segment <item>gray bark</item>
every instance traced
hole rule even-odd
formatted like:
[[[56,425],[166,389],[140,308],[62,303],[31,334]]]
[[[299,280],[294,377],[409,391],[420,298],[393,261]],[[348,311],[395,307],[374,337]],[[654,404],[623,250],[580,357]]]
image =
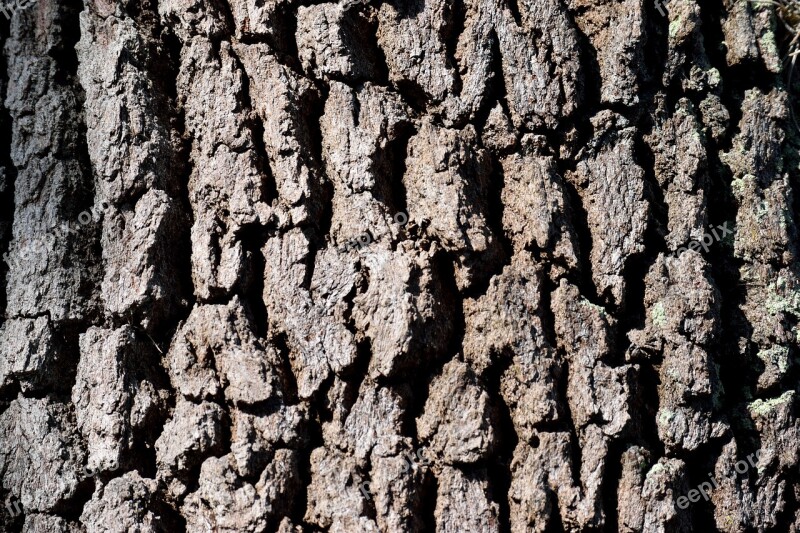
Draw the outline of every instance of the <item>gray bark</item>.
[[[0,253],[0,532],[299,532],[800,531],[800,421],[797,414],[800,299],[796,186],[800,187],[791,60],[795,0],[768,5],[736,0],[622,0],[342,0],[328,3],[288,0],[39,0],[0,20]]]

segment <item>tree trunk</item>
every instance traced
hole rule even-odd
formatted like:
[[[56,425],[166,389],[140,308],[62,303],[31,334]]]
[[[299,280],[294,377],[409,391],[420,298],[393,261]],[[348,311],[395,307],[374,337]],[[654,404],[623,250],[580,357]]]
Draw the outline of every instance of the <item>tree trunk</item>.
[[[34,532],[296,532],[800,531],[800,422],[796,416],[800,309],[797,215],[798,157],[791,80],[798,2],[756,3],[739,0],[341,0],[337,3],[285,0],[54,0],[21,1],[0,22],[3,41],[0,129],[0,287],[0,530]]]

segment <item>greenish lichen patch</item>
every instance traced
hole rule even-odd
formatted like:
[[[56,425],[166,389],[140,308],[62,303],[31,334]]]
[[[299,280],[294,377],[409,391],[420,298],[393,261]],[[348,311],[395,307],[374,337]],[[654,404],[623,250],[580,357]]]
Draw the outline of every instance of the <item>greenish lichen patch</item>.
[[[780,277],[775,283],[771,283],[768,288],[768,293],[765,305],[767,312],[774,316],[780,313],[785,313],[800,317],[800,291],[786,289],[785,281]],[[784,295],[778,292],[789,293]]]
[[[663,426],[667,426],[674,419],[676,414],[672,411],[667,409],[662,409],[658,415],[658,425]]]
[[[766,364],[776,366],[779,372],[783,374],[788,370],[789,364],[789,348],[781,345],[777,345],[767,349],[761,350],[757,353],[757,357],[766,363]]]
[[[767,53],[770,55],[778,56],[778,49],[776,41],[774,32],[767,30],[761,37],[760,44],[765,48]]]
[[[676,382],[680,382],[680,381],[682,377],[680,373],[676,368],[671,367],[667,370],[666,374],[672,381]]]
[[[605,308],[599,305],[595,304],[584,298],[583,297],[580,301],[580,305],[590,307],[596,310],[603,316],[607,316],[607,312],[606,312]]]
[[[766,11],[772,9],[772,3],[768,0],[754,0],[750,2],[751,8],[755,12]]]
[[[669,23],[669,34],[670,38],[675,38],[678,34],[680,30],[682,25],[681,18],[679,17]]]
[[[766,416],[778,406],[785,404],[793,399],[794,391],[788,391],[778,397],[766,400],[758,399],[749,404],[748,408],[751,414],[757,416]]]
[[[707,79],[710,86],[713,87],[719,86],[722,80],[719,70],[715,68],[712,68],[707,71]]]
[[[734,194],[737,198],[741,197],[744,193],[746,184],[745,178],[746,180],[747,176],[743,178],[736,178],[732,180],[731,185],[732,190]]]
[[[650,470],[648,474],[648,476],[653,476],[657,475],[666,469],[664,467],[661,463],[656,463]]]
[[[652,321],[655,326],[660,328],[664,327],[667,323],[666,315],[663,303],[659,301],[653,307],[651,311],[651,317]]]

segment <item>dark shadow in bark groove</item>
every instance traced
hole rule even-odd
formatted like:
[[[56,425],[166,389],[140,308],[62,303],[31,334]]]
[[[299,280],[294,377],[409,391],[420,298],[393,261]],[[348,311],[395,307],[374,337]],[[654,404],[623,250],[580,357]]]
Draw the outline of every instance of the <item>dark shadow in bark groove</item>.
[[[80,359],[79,337],[85,330],[86,326],[75,324],[53,324],[58,353],[58,357],[50,366],[49,371],[58,373],[58,379],[54,384],[53,388],[48,391],[42,390],[39,397],[44,398],[52,394],[52,398],[69,404],[71,400],[71,392],[76,382],[78,363]],[[37,397],[35,393],[27,392],[25,397]]]
[[[421,445],[416,426],[416,419],[423,414],[425,406],[429,396],[430,385],[435,376],[439,375],[444,365],[457,355],[461,353],[465,331],[465,320],[463,314],[463,310],[455,281],[455,272],[452,263],[443,251],[434,257],[432,264],[432,270],[440,274],[444,304],[446,310],[439,320],[449,320],[452,325],[450,331],[450,338],[445,348],[437,353],[431,349],[426,352],[418,351],[424,359],[418,360],[414,369],[397,380],[383,380],[386,384],[404,383],[409,386],[409,393],[404,396],[406,403],[404,418],[405,432],[416,444]]]
[[[750,434],[757,436],[754,422],[744,404],[754,398],[755,386],[754,376],[758,376],[764,368],[763,363],[751,354],[758,348],[750,340],[753,334],[753,327],[745,315],[742,307],[745,303],[745,292],[743,288],[739,269],[740,261],[734,259],[732,249],[724,253],[719,251],[720,261],[714,263],[721,297],[720,305],[721,315],[720,340],[718,349],[712,352],[716,360],[726,364],[720,365],[719,376],[724,392],[723,400],[716,412],[723,414],[730,414],[729,421],[735,437]],[[741,337],[747,339],[746,355],[741,354],[738,342]],[[743,441],[736,437],[738,446],[744,447],[749,438]]]
[[[505,0],[505,3],[509,10],[517,26],[521,26],[521,15],[518,4],[517,0]]]
[[[643,137],[652,131],[652,124],[648,124],[646,130],[642,131],[643,126],[639,125],[634,141],[634,160],[644,171],[645,197],[650,208],[650,216],[643,240],[646,244],[644,253],[630,257],[624,268],[623,276],[626,281],[626,289],[624,301],[617,306],[612,306],[614,316],[618,319],[617,329],[620,333],[617,337],[617,348],[613,355],[614,364],[624,364],[624,354],[629,350],[630,342],[625,333],[635,329],[643,328],[645,324],[646,311],[644,303],[645,295],[645,279],[651,267],[657,260],[661,252],[667,253],[668,249],[664,237],[668,227],[668,208],[661,188],[654,173],[655,157]]]
[[[408,145],[410,140],[417,132],[416,128],[410,123],[398,125],[398,131],[396,139],[390,143],[385,155],[385,161],[387,166],[386,181],[391,197],[387,199],[375,198],[382,201],[394,210],[392,216],[400,212],[408,214],[407,199],[407,192],[403,180],[406,170],[406,160],[408,153]]]
[[[325,112],[325,104],[329,97],[329,87],[321,82],[315,82],[319,94],[307,95],[306,101],[299,104],[299,107],[308,110],[302,121],[300,143],[305,145],[310,158],[304,158],[311,176],[311,198],[305,198],[309,211],[312,227],[317,233],[312,241],[318,249],[323,247],[325,237],[329,232],[332,221],[332,201],[334,193],[333,185],[326,172],[324,164],[323,149],[324,140],[321,125],[321,120]]]
[[[316,527],[303,521],[308,505],[308,497],[306,488],[310,486],[312,478],[310,457],[313,450],[324,447],[324,440],[322,434],[322,418],[316,407],[323,404],[311,402],[309,406],[309,415],[305,425],[307,438],[298,452],[297,462],[299,469],[299,475],[301,488],[291,502],[288,515],[295,524],[302,524],[305,531],[317,531]]]
[[[153,510],[155,514],[161,518],[161,524],[165,531],[172,532],[186,532],[187,530],[185,518],[167,502],[163,499],[155,495],[153,502]]]
[[[406,436],[410,437],[415,448],[419,448],[423,444],[419,441],[416,419],[423,414],[425,405],[427,398],[426,392],[429,388],[432,376],[426,373],[418,372],[405,383],[399,383],[393,385],[394,390],[403,400],[405,408],[402,415],[402,420],[401,433]]]
[[[762,362],[751,356],[742,356],[738,344],[740,338],[751,339],[753,332],[753,326],[742,311],[746,300],[746,292],[740,271],[742,261],[734,257],[732,249],[724,246],[717,246],[712,250],[710,259],[712,283],[718,288],[720,296],[720,322],[719,343],[710,348],[710,352],[716,361],[725,362],[720,368],[720,379],[725,392],[722,403],[717,410],[721,413],[730,413],[748,399],[755,385],[752,377],[755,370],[759,374],[764,367]],[[709,212],[713,218],[719,217],[736,220],[736,209],[729,186],[725,185],[724,168],[720,163],[716,181],[712,186],[712,194],[723,201],[709,203]],[[752,420],[748,414],[742,413],[748,421],[744,426],[740,426],[741,417],[732,417],[730,421],[734,430],[752,426]],[[746,352],[751,353],[754,346],[748,339]]]
[[[60,199],[62,202],[63,214],[71,228],[75,223],[79,214],[84,211],[90,212],[94,204],[95,191],[92,168],[87,141],[87,127],[84,114],[86,94],[77,79],[78,60],[75,47],[80,39],[79,15],[82,9],[81,0],[69,0],[60,10],[61,46],[55,47],[49,51],[56,65],[55,81],[64,86],[73,94],[75,106],[68,115],[74,122],[58,124],[66,130],[72,129],[77,132],[74,144],[68,143],[59,147],[53,155],[59,159],[74,159],[80,171],[80,176],[73,178],[77,183],[71,195]],[[99,287],[102,276],[101,266],[102,260],[100,255],[90,253],[99,250],[99,229],[95,227],[89,232],[78,235],[64,235],[70,254],[65,262],[65,266],[72,267],[71,260],[81,261],[86,275],[80,275],[77,294],[87,302],[91,302],[93,292]],[[87,321],[94,322],[101,320],[100,309],[90,304],[85,306],[85,315],[75,321],[68,319],[64,322],[82,323]],[[66,148],[65,153],[59,153],[62,148]]]
[[[231,451],[231,418],[226,405],[215,398],[210,400],[220,406],[223,412],[220,423],[221,429],[221,433],[220,444],[207,450],[203,456],[194,460],[198,461],[190,468],[186,471],[178,473],[174,477],[183,482],[186,486],[186,495],[199,491],[199,482],[202,466],[206,459],[213,457],[222,457]],[[191,402],[197,404],[200,402]]]
[[[51,514],[59,516],[69,521],[79,522],[84,506],[89,502],[95,490],[95,480],[92,478],[86,478],[78,483],[75,492],[72,497],[64,500],[52,509]]]
[[[564,179],[563,184],[573,216],[571,220],[577,241],[576,246],[578,250],[578,269],[574,276],[567,276],[568,280],[578,287],[581,295],[592,303],[596,303],[602,301],[592,278],[591,254],[593,243],[588,221],[588,215],[576,186],[570,180]]]
[[[80,39],[80,27],[78,16],[83,8],[82,0],[64,0],[63,5],[60,9],[59,17],[60,27],[60,46],[49,48],[48,53],[55,63],[56,69],[54,80],[58,85],[78,87],[76,76],[78,67],[78,59],[75,46]],[[80,98],[81,104],[85,98]]]
[[[153,413],[140,431],[136,432],[134,442],[130,450],[129,455],[122,466],[127,470],[136,470],[144,478],[156,479],[157,470],[155,442],[160,435],[167,420],[168,411]],[[116,472],[108,477],[115,477],[123,474],[120,472]],[[156,385],[163,388],[163,382]]]
[[[640,108],[646,111],[655,109],[653,104],[655,93],[663,89],[662,82],[668,59],[669,43],[669,32],[667,19],[658,12],[658,5],[654,2],[645,2],[642,4],[645,23],[645,34],[646,40],[643,47],[643,57],[645,61],[642,70],[637,72],[637,78],[640,83],[641,90],[645,96],[645,101],[640,104]]]
[[[557,377],[556,382],[556,395],[558,399],[557,405],[563,410],[565,430],[569,432],[570,442],[569,450],[571,463],[571,473],[574,484],[578,487],[583,487],[581,476],[582,457],[583,453],[578,436],[578,430],[575,425],[574,419],[568,399],[568,387],[570,371],[570,361],[559,347],[558,351],[561,362],[560,373]]]
[[[795,514],[800,505],[798,505],[797,495],[794,490],[786,490],[784,494],[785,498],[783,508],[776,513],[776,526],[765,530],[766,532],[775,533],[783,533],[786,529],[786,524],[793,524],[795,520]],[[794,480],[790,479],[785,479],[787,486],[791,486]]]
[[[316,266],[316,257],[319,252],[324,246],[324,242],[321,242],[320,233],[313,230],[314,228],[305,227],[302,231],[303,234],[309,242],[309,252],[305,258],[305,269],[304,278],[301,284],[301,287],[310,292],[311,284]]]
[[[376,511],[374,495],[370,497],[364,497],[365,507],[365,511],[363,515],[372,520],[377,522],[377,511]],[[363,482],[371,483],[371,474],[373,467],[371,459],[371,453],[366,458],[366,465],[361,469],[361,474],[364,481]]]
[[[217,7],[217,11],[223,15],[226,29],[229,30],[226,35],[220,38],[211,38],[215,42],[214,49],[218,51],[219,43],[220,40],[225,40],[230,41],[230,39],[235,33],[236,24],[229,3],[225,0],[205,0],[210,4]]]
[[[492,264],[486,267],[491,271],[463,293],[464,297],[478,298],[485,295],[492,280],[496,275],[500,275],[506,266],[510,265],[513,255],[513,245],[511,239],[505,230],[503,223],[505,207],[501,196],[506,184],[505,174],[500,160],[502,155],[491,150],[487,150],[487,155],[491,168],[486,189],[486,222],[488,227],[498,241],[500,246],[497,258]],[[498,102],[506,116],[511,116],[507,100],[507,92],[502,67],[502,56],[499,45],[499,40],[493,28],[489,35],[491,42],[490,80],[487,84],[484,101],[478,110],[474,121],[479,140],[483,138],[483,128],[487,121],[491,111]]]
[[[0,53],[0,86],[3,90],[0,94],[0,166],[3,170],[3,174],[0,178],[0,258],[4,258],[8,251],[13,234],[12,229],[13,217],[15,209],[14,199],[17,176],[17,171],[11,157],[12,131],[12,119],[9,111],[5,104],[9,81],[8,76],[8,66],[5,54]],[[0,295],[0,324],[6,321],[7,303],[6,290],[1,290]],[[9,22],[0,16],[0,44],[4,45],[9,35]],[[0,287],[7,287],[8,266],[4,259],[0,263]]]
[[[173,138],[172,179],[169,186],[181,216],[186,222],[184,228],[175,235],[173,253],[176,258],[175,262],[176,282],[180,288],[178,308],[171,321],[155,334],[157,339],[168,345],[171,338],[181,321],[186,319],[197,303],[192,276],[191,241],[191,228],[194,224],[194,216],[189,195],[188,185],[193,169],[193,163],[191,157],[191,140],[187,138],[185,119],[185,109],[178,105],[177,79],[180,72],[181,53],[183,48],[181,41],[169,28],[162,26],[162,19],[156,15],[157,32],[164,51],[154,66],[154,77],[161,81],[160,92],[166,100],[165,105]]]
[[[701,483],[709,481],[709,475],[714,475],[716,461],[720,454],[723,443],[718,439],[703,444],[691,453],[681,454],[681,458],[686,462],[686,482],[689,487],[698,487]],[[713,511],[714,507],[713,502],[702,499],[692,504],[688,510],[692,517],[692,524],[698,531],[716,531],[716,526]],[[700,410],[703,402],[698,402]]]
[[[483,132],[482,127],[486,122],[495,102],[499,102],[503,110],[504,114],[508,117],[512,117],[507,99],[507,90],[503,73],[503,63],[499,40],[496,30],[492,28],[489,33],[491,56],[491,60],[489,68],[490,77],[485,88],[485,97],[481,107],[476,113],[476,117],[475,121],[477,130],[481,135]]]
[[[262,201],[272,205],[278,198],[277,185],[272,171],[264,141],[264,127],[263,122],[254,110],[252,103],[250,88],[251,81],[244,65],[237,56],[235,48],[231,47],[231,53],[235,59],[237,68],[242,72],[242,94],[240,95],[244,109],[249,110],[250,116],[248,123],[251,134],[258,169],[262,179],[260,194]]]
[[[297,405],[299,402],[297,384],[294,374],[292,371],[289,354],[290,354],[285,333],[281,333],[272,337],[267,336],[268,341],[272,344],[278,352],[281,363],[281,383],[286,405]]]
[[[452,323],[451,337],[443,353],[436,354],[431,365],[437,372],[456,354],[461,353],[463,345],[465,332],[465,320],[462,302],[456,282],[454,264],[443,250],[433,258],[432,269],[440,274],[443,297],[446,306],[449,306],[450,313],[446,318]]]
[[[558,346],[558,340],[555,327],[555,315],[552,308],[552,296],[559,285],[557,281],[546,275],[542,275],[541,280],[539,292],[540,292],[540,316],[542,328],[542,332],[548,344],[552,347]],[[539,259],[535,253],[534,256],[539,264]]]
[[[567,531],[563,524],[558,504],[558,499],[557,494],[548,490],[547,495],[549,505],[547,506],[551,511],[549,515],[549,519],[546,527],[543,533],[566,533]]]
[[[389,87],[389,69],[383,49],[379,45],[377,37],[378,26],[377,21],[367,26],[356,27],[352,28],[353,35],[352,38],[357,41],[365,52],[366,56],[370,58],[372,66],[374,70],[374,76],[370,81],[378,85],[385,87]],[[344,27],[350,31],[350,25],[347,19]]]
[[[266,306],[263,299],[264,287],[264,274],[266,266],[266,261],[262,251],[267,239],[267,232],[260,226],[248,225],[242,227],[236,235],[241,243],[244,250],[248,253],[250,258],[247,278],[239,292],[251,319],[251,324],[257,336],[263,339],[267,336],[268,319]]]
[[[567,170],[563,165],[569,165],[568,170],[574,170],[577,162],[575,155],[578,149],[582,147],[591,140],[594,134],[590,119],[601,110],[601,100],[600,67],[597,55],[597,51],[589,38],[574,21],[576,16],[576,10],[566,6],[571,18],[571,25],[575,32],[579,54],[578,58],[582,75],[579,80],[579,104],[572,115],[559,124],[560,135],[565,138],[571,126],[577,130],[578,134],[570,147],[570,155],[569,160],[563,160],[559,157],[559,169],[562,173]],[[589,79],[599,81],[593,84],[585,82]]]
[[[178,106],[177,79],[180,71],[180,61],[182,45],[179,39],[172,33],[159,27],[159,33],[164,52],[153,65],[153,73],[158,90],[165,100],[163,112],[168,116],[170,131],[172,138],[172,170],[173,178],[168,185],[170,194],[178,202],[181,212],[189,218],[189,227],[194,223],[188,189],[188,184],[192,169],[191,155],[191,141],[186,137],[185,110]],[[193,284],[189,283],[185,288],[191,288]]]
[[[577,271],[566,276],[569,281],[578,287],[582,296],[593,303],[601,302],[600,296],[592,278],[591,254],[593,243],[588,221],[588,213],[584,207],[580,192],[575,184],[567,176],[576,170],[578,161],[577,151],[593,139],[595,132],[590,118],[600,111],[601,89],[600,84],[591,85],[581,82],[580,104],[572,116],[559,125],[558,134],[561,140],[566,140],[570,125],[578,132],[573,141],[566,146],[570,154],[564,154],[559,144],[553,145],[556,163],[568,201],[568,210],[577,242],[575,243],[578,257],[578,266]],[[582,79],[599,79],[600,68],[596,50],[586,34],[573,22],[579,50],[580,71],[584,73]],[[547,137],[550,143],[556,141],[552,134]],[[569,10],[570,15],[574,21],[575,14],[574,10]]]
[[[24,512],[13,517],[9,516],[8,511],[4,504],[0,509],[0,525],[3,525],[8,533],[17,533],[21,532],[24,525],[25,516]],[[9,494],[3,494],[4,497],[3,502],[10,501],[20,501]],[[7,499],[12,497],[12,500]]]
[[[350,85],[352,81],[358,82],[369,81],[385,87],[388,83],[388,67],[385,62],[385,57],[377,42],[377,17],[370,17],[372,10],[371,6],[353,3],[347,5],[344,10],[346,14],[340,21],[341,37],[345,49],[360,55],[359,61],[365,62],[368,66],[367,70],[374,74],[372,79],[359,69],[353,76],[343,76],[338,73],[332,72],[326,74],[329,78]]]
[[[411,109],[421,116],[427,114],[428,96],[419,84],[410,80],[398,80],[394,85],[393,89]],[[433,123],[441,126],[441,120],[434,117]]]
[[[421,498],[422,504],[418,511],[420,517],[420,521],[423,525],[423,532],[435,532],[435,512],[438,496],[438,480],[432,472],[429,471],[425,477],[421,489]]]
[[[628,446],[619,440],[612,440],[609,444],[608,451],[605,457],[605,469],[601,483],[602,505],[605,512],[605,518],[604,531],[619,531],[618,520],[618,515],[619,505],[617,488],[619,487],[622,471],[621,458]]]
[[[357,343],[356,348],[357,356],[354,364],[345,371],[340,378],[344,380],[346,384],[344,409],[348,414],[359,397],[359,393],[364,382],[370,380],[368,371],[372,358],[373,349],[369,338],[361,340]],[[390,384],[376,379],[376,385],[379,389],[384,386],[390,386]],[[331,416],[325,420],[328,421],[332,419],[333,406],[328,406]]]
[[[519,443],[519,438],[514,427],[509,407],[505,402],[500,392],[503,375],[513,363],[513,353],[509,350],[504,350],[495,363],[488,369],[484,378],[485,390],[489,393],[495,416],[494,428],[497,435],[497,442],[492,454],[487,461],[487,472],[492,499],[499,507],[499,515],[500,531],[505,532],[510,531],[510,505],[508,496],[512,480],[511,465],[516,447]]]
[[[635,400],[631,407],[632,413],[632,424],[630,432],[632,436],[629,443],[641,446],[650,452],[654,465],[660,457],[665,456],[665,448],[658,436],[657,416],[660,405],[659,389],[661,384],[659,370],[661,354],[651,354],[651,359],[640,364],[638,378],[635,382],[631,395]]]
[[[454,94],[461,94],[463,85],[458,62],[455,57],[459,38],[464,31],[466,18],[466,7],[463,0],[453,0],[445,3],[445,8],[444,17],[447,21],[445,27],[442,29],[440,37],[444,43],[446,64],[453,71],[454,79],[452,90]],[[447,12],[448,3],[451,11]]]
[[[487,208],[485,213],[487,226],[499,243],[499,249],[493,259],[482,266],[483,271],[479,278],[461,292],[461,298],[467,298],[478,299],[486,294],[493,278],[501,274],[506,266],[510,264],[513,256],[513,245],[503,226],[504,205],[502,201],[502,191],[505,186],[505,175],[501,164],[493,155],[489,154],[492,169],[491,174],[492,178],[487,185],[486,202]],[[495,253],[493,248],[483,253],[488,254]],[[457,261],[454,256],[453,261]]]
[[[21,392],[21,388],[18,380],[12,380],[8,387],[5,388],[0,394],[0,415],[2,415],[8,407],[8,405],[18,397]]]

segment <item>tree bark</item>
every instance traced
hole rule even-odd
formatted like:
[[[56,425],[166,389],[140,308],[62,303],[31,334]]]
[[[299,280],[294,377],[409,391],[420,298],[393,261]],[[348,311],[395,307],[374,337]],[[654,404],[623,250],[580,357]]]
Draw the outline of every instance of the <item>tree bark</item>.
[[[38,0],[1,19],[0,176],[0,530],[12,532],[297,532],[800,531],[800,422],[797,416],[800,297],[797,214],[798,161],[791,62],[795,0],[767,4],[733,0],[341,0],[337,3],[284,0]]]

